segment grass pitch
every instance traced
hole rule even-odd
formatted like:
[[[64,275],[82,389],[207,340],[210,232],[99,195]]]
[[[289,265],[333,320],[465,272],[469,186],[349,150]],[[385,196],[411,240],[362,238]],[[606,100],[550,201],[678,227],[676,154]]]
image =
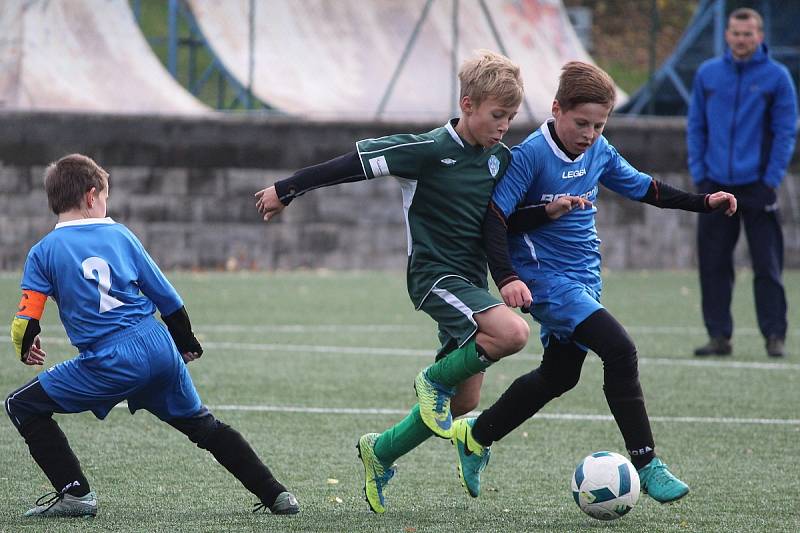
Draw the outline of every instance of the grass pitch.
[[[433,438],[399,461],[399,472],[388,487],[386,515],[370,514],[361,494],[362,472],[354,446],[361,433],[383,430],[404,416],[414,400],[412,385],[415,374],[431,361],[437,341],[432,320],[411,308],[401,273],[361,273],[303,272],[272,274],[171,274],[207,351],[189,367],[205,404],[248,438],[279,479],[299,497],[303,511],[293,518],[249,513],[255,499],[202,450],[145,411],[132,417],[124,408],[115,409],[102,424],[89,414],[57,416],[100,499],[100,513],[96,519],[22,519],[21,514],[43,493],[52,490],[9,421],[0,424],[0,532],[39,531],[261,531],[380,532],[495,531],[800,532],[800,477],[796,459],[800,434],[800,271],[785,274],[790,308],[788,358],[768,360],[755,324],[750,274],[740,273],[734,302],[736,322],[733,358],[692,358],[691,349],[704,342],[696,273],[607,273],[604,304],[628,328],[640,351],[640,372],[660,456],[692,487],[689,496],[674,505],[660,505],[643,495],[632,512],[616,522],[602,523],[582,514],[572,500],[568,481],[577,462],[589,452],[605,449],[623,452],[624,446],[602,395],[602,368],[596,356],[589,356],[579,385],[493,447],[493,457],[483,477],[483,494],[471,500],[458,483],[453,449],[448,442]],[[516,377],[537,366],[542,348],[535,333],[525,351],[489,369],[480,407],[488,407]],[[59,324],[55,305],[50,303],[43,321],[43,342],[51,364],[75,355]],[[4,343],[0,387],[4,395],[31,379],[36,372],[14,361],[10,342]],[[17,273],[0,276],[0,289],[10,320],[19,295]]]

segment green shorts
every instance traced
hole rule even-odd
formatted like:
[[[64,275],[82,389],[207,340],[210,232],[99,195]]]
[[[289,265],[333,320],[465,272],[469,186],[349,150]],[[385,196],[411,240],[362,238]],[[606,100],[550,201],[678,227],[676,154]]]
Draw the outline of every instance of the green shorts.
[[[439,325],[439,336],[442,347],[437,355],[437,359],[468,342],[475,334],[478,328],[474,315],[496,306],[504,304],[486,289],[475,285],[461,277],[449,276],[439,280],[432,288],[421,304],[420,309],[429,315]]]

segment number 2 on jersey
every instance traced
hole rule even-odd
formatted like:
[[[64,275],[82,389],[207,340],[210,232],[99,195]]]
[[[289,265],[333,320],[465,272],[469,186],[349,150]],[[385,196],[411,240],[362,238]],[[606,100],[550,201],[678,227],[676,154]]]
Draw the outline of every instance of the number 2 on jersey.
[[[125,304],[109,294],[111,286],[111,274],[109,266],[107,262],[101,258],[97,257],[89,257],[82,262],[83,274],[85,278],[97,282],[100,296],[99,307],[99,312],[103,313]],[[94,272],[98,272],[96,278]]]

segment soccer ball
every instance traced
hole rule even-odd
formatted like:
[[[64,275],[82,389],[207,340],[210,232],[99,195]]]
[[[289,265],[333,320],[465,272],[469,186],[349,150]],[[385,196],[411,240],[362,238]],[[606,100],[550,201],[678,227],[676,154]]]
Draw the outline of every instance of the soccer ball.
[[[571,480],[572,491],[575,502],[585,513],[594,518],[602,520],[613,520],[621,517],[630,511],[637,502],[640,492],[640,481],[637,471],[628,459],[617,453],[605,451],[600,451],[585,457],[577,466]]]

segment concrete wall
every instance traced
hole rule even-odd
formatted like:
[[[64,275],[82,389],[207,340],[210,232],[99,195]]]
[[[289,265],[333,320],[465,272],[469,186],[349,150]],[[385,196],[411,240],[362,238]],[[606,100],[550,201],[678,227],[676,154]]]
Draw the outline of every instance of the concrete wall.
[[[70,152],[81,152],[92,156],[112,174],[109,215],[131,227],[163,268],[265,268],[404,269],[406,242],[399,187],[392,178],[338,186],[304,195],[272,223],[263,224],[254,207],[253,193],[299,167],[316,163],[352,149],[354,140],[395,132],[422,131],[439,125],[332,123],[298,123],[285,118],[224,116],[205,118],[59,114],[2,113],[0,123],[0,270],[19,269],[31,245],[52,228],[56,218],[48,210],[41,180],[45,164]],[[695,214],[661,209],[625,200],[607,190],[601,190],[598,220],[605,265],[612,268],[683,268],[695,265]],[[634,165],[673,185],[687,188],[684,120],[659,118],[635,119],[615,117],[605,134]],[[785,225],[787,266],[800,267],[800,221],[798,217],[797,162],[781,194]],[[509,145],[520,141],[535,125],[520,124],[507,137]],[[741,264],[746,266],[744,243],[738,251]]]

